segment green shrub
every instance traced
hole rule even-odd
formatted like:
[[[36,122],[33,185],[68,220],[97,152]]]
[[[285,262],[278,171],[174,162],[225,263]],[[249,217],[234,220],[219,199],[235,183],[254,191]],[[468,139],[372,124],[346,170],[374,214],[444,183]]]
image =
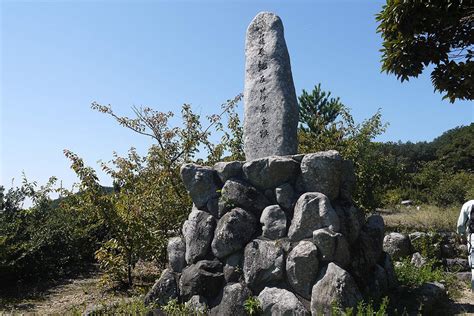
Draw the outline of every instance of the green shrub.
[[[244,308],[247,314],[251,316],[257,315],[261,315],[263,311],[262,310],[261,304],[257,297],[252,296],[252,297],[247,298],[247,299],[244,303]]]
[[[360,301],[357,306],[357,309],[351,308],[347,308],[344,310],[338,307],[336,303],[332,303],[331,314],[333,316],[350,316],[354,315],[359,316],[382,316],[387,315],[387,310],[389,301],[388,297],[383,297],[382,301],[378,307],[378,309],[374,306],[372,302],[368,302]]]

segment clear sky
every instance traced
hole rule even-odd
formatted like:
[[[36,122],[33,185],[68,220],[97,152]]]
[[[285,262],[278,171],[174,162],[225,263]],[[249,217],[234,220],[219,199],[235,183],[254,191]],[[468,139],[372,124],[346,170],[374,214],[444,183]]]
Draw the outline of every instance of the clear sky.
[[[90,165],[98,168],[97,161],[111,159],[113,151],[123,154],[133,145],[143,154],[151,141],[119,126],[112,119],[90,109],[91,101],[112,105],[118,113],[131,116],[131,105],[147,105],[159,110],[179,112],[181,104],[190,102],[200,114],[215,113],[221,103],[243,91],[244,75],[244,46],[246,27],[259,11],[273,11],[283,19],[297,94],[303,89],[310,90],[319,82],[349,106],[358,121],[369,117],[381,108],[383,119],[391,124],[379,141],[429,141],[452,127],[470,124],[474,119],[473,102],[458,102],[451,104],[434,92],[428,73],[402,85],[395,77],[380,72],[380,37],[376,32],[375,14],[380,11],[384,1],[249,1],[46,1],[16,1],[0,0],[1,20],[1,112],[0,183],[9,187],[13,177],[18,185],[23,170],[29,179],[45,182],[49,176],[56,175],[68,186],[76,180],[62,151],[66,148],[76,152]],[[111,182],[102,176],[104,185]]]

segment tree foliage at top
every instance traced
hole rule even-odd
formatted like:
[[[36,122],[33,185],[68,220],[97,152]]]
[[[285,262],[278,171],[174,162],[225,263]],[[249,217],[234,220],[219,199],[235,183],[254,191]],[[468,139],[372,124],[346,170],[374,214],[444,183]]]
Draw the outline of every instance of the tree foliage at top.
[[[395,74],[402,81],[421,74],[425,68],[431,64],[435,67],[431,73],[431,79],[435,89],[444,94],[443,99],[448,99],[453,103],[456,99],[463,100],[474,100],[474,61],[471,60],[474,52],[474,3],[468,0],[388,0],[386,4],[376,18],[379,23],[377,31],[381,33],[383,39],[382,58],[382,71]]]

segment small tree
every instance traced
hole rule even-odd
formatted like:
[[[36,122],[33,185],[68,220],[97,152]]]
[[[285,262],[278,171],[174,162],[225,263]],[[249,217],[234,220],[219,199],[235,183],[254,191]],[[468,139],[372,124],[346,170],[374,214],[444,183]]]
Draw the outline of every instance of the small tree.
[[[474,63],[472,59],[474,52],[474,38],[472,29],[474,21],[474,7],[471,1],[459,0],[425,1],[409,0],[411,1],[387,0],[386,4],[376,18],[379,23],[378,30],[381,34],[383,39],[382,58],[382,70],[394,74],[402,81],[407,80],[411,77],[417,77],[431,63],[434,68],[430,76],[435,89],[444,94],[443,99],[447,98],[453,103],[456,99],[465,100],[474,100]]]

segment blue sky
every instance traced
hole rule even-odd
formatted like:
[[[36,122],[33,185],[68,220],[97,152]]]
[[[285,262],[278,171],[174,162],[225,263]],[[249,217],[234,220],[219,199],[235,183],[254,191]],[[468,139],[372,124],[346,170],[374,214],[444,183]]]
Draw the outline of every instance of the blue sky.
[[[245,30],[252,19],[259,11],[273,11],[283,19],[297,93],[310,89],[319,82],[350,107],[358,122],[369,117],[381,108],[383,119],[391,124],[379,141],[412,141],[431,140],[450,128],[471,123],[474,119],[474,102],[458,102],[451,104],[434,91],[427,73],[402,85],[395,77],[380,72],[380,37],[376,32],[375,14],[381,9],[384,1],[91,1],[1,1],[1,21],[1,91],[1,166],[0,183],[9,186],[13,177],[18,185],[23,170],[31,180],[43,182],[51,175],[58,176],[67,187],[77,180],[61,150],[66,148],[76,152],[90,165],[98,168],[97,161],[111,159],[113,151],[123,154],[133,145],[143,154],[152,142],[121,127],[109,118],[90,109],[91,101],[112,105],[117,112],[124,115],[131,115],[131,105],[147,105],[159,110],[178,112],[183,103],[191,103],[196,111],[204,115],[216,112],[221,103],[243,91]],[[105,185],[111,182],[101,176]]]

